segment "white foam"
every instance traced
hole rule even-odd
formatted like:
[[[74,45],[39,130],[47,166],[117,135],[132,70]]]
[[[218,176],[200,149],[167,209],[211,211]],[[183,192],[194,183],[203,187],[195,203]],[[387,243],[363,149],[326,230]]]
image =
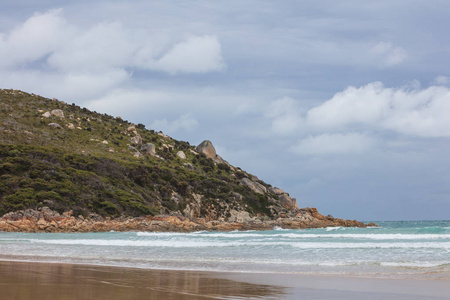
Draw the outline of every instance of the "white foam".
[[[399,267],[418,268],[433,268],[447,265],[449,263],[447,262],[433,262],[424,261],[420,262],[381,262],[380,265],[382,266],[395,267]]]
[[[136,235],[139,236],[148,236],[153,237],[164,236],[162,237],[169,236],[186,236],[190,235],[186,233],[166,232],[136,232]],[[190,233],[193,234],[198,234],[203,233],[203,231],[199,231],[199,232]]]
[[[214,247],[227,247],[240,245],[238,243],[228,242],[206,241],[201,241],[173,240],[112,240],[90,239],[72,239],[68,240],[64,239],[55,239],[43,240],[31,239],[30,242],[35,243],[47,244],[60,245],[72,245],[95,246],[107,246],[130,247],[157,247],[180,248],[191,248]]]
[[[276,241],[272,240],[267,241],[261,240],[246,240],[224,241],[197,239],[185,240],[187,239],[153,240],[113,240],[91,239],[50,239],[46,240],[30,239],[30,242],[34,243],[60,245],[107,246],[130,247],[155,247],[178,248],[194,248],[215,247],[219,248],[224,247],[235,247],[252,246],[275,247],[279,246],[290,247],[305,249],[392,249],[417,249],[421,248],[434,249],[450,249],[450,242],[419,242],[397,243],[375,243],[367,242],[363,243],[323,242],[308,242]]]
[[[327,226],[326,231],[335,231],[340,229],[343,227],[328,227]]]
[[[285,229],[284,229],[279,226],[274,226],[273,230],[278,231],[287,230]]]
[[[203,232],[189,233],[172,233],[150,232],[137,232],[136,236],[159,237],[165,237],[184,236],[188,238],[194,235],[199,235],[205,237],[236,238],[248,238],[255,237],[264,239],[265,238],[273,238],[304,239],[324,238],[333,239],[358,239],[381,240],[425,240],[450,239],[450,234],[383,234],[373,233],[369,234],[347,233],[333,233],[313,234],[305,232],[306,233],[273,233],[268,235],[263,232],[249,231],[237,231],[216,233],[201,231]],[[331,227],[326,230],[331,232],[339,229],[339,227]],[[284,231],[282,229],[278,231]]]
[[[434,249],[450,249],[450,242],[438,243],[434,242],[406,243],[311,243],[308,242],[304,243],[292,243],[291,246],[296,248],[307,249],[311,248],[322,249],[417,249],[421,248]]]

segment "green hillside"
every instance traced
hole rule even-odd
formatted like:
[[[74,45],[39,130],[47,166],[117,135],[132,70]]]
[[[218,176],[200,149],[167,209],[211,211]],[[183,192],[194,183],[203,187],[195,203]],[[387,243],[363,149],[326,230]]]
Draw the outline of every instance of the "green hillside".
[[[222,218],[227,219],[237,212],[248,212],[250,216],[257,216],[267,219],[298,209],[295,202],[288,194],[261,181],[256,177],[230,165],[219,157],[208,158],[202,151],[186,142],[175,140],[161,133],[146,129],[143,124],[133,124],[120,118],[98,113],[75,105],[14,90],[0,90],[0,216],[8,212],[31,208],[35,209],[46,206],[59,212],[73,210],[74,215],[87,216],[94,213],[104,216],[133,216],[167,214],[177,214],[192,218],[201,217],[212,220]]]

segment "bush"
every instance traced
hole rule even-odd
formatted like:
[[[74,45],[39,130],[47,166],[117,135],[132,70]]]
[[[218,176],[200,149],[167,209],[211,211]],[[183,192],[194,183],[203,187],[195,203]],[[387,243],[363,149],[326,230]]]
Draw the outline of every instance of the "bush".
[[[5,196],[2,203],[2,207],[8,211],[15,211],[24,209],[29,208],[34,208],[37,206],[36,193],[34,189],[30,188],[26,188],[22,189],[18,189],[15,193],[11,195]]]

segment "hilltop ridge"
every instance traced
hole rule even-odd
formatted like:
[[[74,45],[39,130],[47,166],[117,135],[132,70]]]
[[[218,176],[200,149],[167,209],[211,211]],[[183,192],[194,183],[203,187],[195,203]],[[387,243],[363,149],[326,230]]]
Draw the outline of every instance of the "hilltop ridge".
[[[161,132],[146,129],[144,124],[134,124],[121,118],[99,113],[54,99],[50,99],[16,90],[0,90],[0,216],[4,215],[0,230],[15,230],[10,226],[5,226],[9,221],[16,222],[23,219],[34,220],[35,227],[32,231],[39,231],[38,220],[57,223],[64,219],[102,222],[107,219],[152,218],[173,217],[179,220],[188,220],[197,224],[210,222],[235,223],[255,223],[273,222],[285,227],[290,221],[291,227],[298,228],[325,226],[365,226],[355,221],[348,222],[320,215],[315,209],[300,209],[295,199],[285,192],[230,164],[217,154],[212,143],[206,140],[196,147],[187,142],[175,140]],[[85,231],[94,230],[88,226]],[[42,226],[44,230],[49,231],[48,227]],[[67,227],[61,231],[70,231]]]

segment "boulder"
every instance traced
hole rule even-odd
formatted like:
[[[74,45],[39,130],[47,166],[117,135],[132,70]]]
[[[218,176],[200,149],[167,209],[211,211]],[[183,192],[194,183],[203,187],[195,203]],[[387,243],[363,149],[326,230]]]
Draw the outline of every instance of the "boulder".
[[[242,178],[241,181],[242,184],[248,187],[253,191],[257,193],[262,194],[266,193],[267,191],[266,186],[265,188],[262,184],[255,182],[254,182],[247,178]]]
[[[62,127],[57,123],[50,123],[47,125],[53,128],[62,129]]]
[[[272,193],[276,195],[286,194],[287,193],[282,190],[282,189],[275,187],[271,187],[270,186],[269,191]]]
[[[230,216],[228,219],[229,222],[237,222],[241,223],[244,222],[248,222],[252,219],[249,214],[249,213],[245,211],[241,211],[231,210],[230,212]]]
[[[155,156],[156,154],[156,148],[154,144],[150,143],[143,144],[140,148],[141,153],[145,155]]]
[[[43,113],[42,116],[42,117],[49,118],[51,117],[51,113],[47,111],[48,112]]]
[[[178,150],[177,155],[180,159],[186,159],[186,156],[184,152],[183,151],[179,151]]]
[[[215,159],[213,159],[215,163],[220,164],[224,164],[228,166],[230,170],[234,172],[235,170],[235,168],[229,163],[225,160],[219,155],[218,156],[217,154]]]
[[[291,210],[292,209],[298,209],[298,206],[295,198],[291,198],[288,194],[283,194],[279,196],[279,203],[283,208]]]
[[[199,144],[195,149],[197,152],[205,154],[206,157],[213,159],[215,159],[217,154],[216,155],[216,151],[213,145],[210,140],[206,140]]]
[[[56,109],[51,111],[51,115],[61,118],[64,118],[64,112],[60,109]]]
[[[139,134],[136,134],[136,136],[130,138],[130,142],[133,144],[141,145],[143,141],[142,138]]]

